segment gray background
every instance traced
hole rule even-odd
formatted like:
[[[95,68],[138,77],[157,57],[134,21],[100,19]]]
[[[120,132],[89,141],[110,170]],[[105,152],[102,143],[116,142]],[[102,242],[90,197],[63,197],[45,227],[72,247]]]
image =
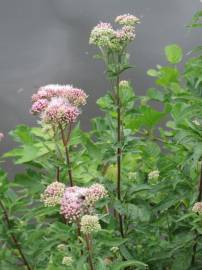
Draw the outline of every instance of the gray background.
[[[0,0],[0,131],[4,132],[6,137],[0,145],[0,153],[10,149],[14,145],[7,133],[16,125],[21,123],[35,125],[36,119],[29,114],[30,103],[30,96],[39,86],[49,83],[71,83],[86,90],[89,95],[88,103],[85,107],[81,119],[83,128],[89,128],[90,118],[98,115],[99,111],[95,103],[97,98],[103,95],[109,86],[104,74],[104,68],[102,63],[92,58],[96,50],[88,45],[89,34],[93,26],[100,21],[113,21],[117,15],[130,12],[141,18],[141,23],[138,27],[136,40],[130,48],[132,55],[131,63],[136,64],[136,69],[127,73],[125,78],[131,78],[134,84],[137,93],[144,94],[147,88],[152,85],[152,80],[146,76],[146,69],[165,63],[163,51],[164,46],[171,43],[179,43],[186,53],[201,42],[200,32],[196,30],[192,32],[188,31],[185,26],[191,19],[193,15],[202,5],[199,0],[70,0]]]

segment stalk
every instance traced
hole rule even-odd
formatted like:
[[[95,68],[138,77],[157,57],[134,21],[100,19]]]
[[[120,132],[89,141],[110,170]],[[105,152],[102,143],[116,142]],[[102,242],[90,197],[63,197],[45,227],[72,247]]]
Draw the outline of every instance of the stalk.
[[[197,230],[195,230],[195,236],[193,248],[192,253],[192,257],[191,264],[192,266],[195,264],[196,254],[197,248],[198,242],[197,244],[198,236],[199,236]],[[199,190],[198,188],[199,194],[198,192],[197,202],[201,202],[202,196],[202,163],[201,166],[200,179],[199,186]]]
[[[85,237],[87,250],[88,252],[88,257],[89,269],[91,270],[95,270],[93,263],[92,254],[92,249],[93,251],[92,246],[92,240],[90,235],[88,234],[86,234]]]
[[[71,125],[70,123],[68,130],[67,139],[65,136],[64,130],[62,126],[60,124],[60,127],[62,139],[63,144],[65,153],[66,161],[68,172],[69,179],[70,183],[70,186],[73,186],[73,182],[72,171],[70,157],[69,153],[69,149],[68,145],[71,133]]]
[[[121,106],[119,86],[120,80],[120,78],[119,71],[116,80],[116,90],[117,108],[117,145],[118,143],[117,152],[117,197],[120,202],[121,200],[121,159],[122,153],[121,146],[121,131],[122,127],[121,122]],[[123,224],[123,219],[121,215],[119,213],[118,215],[119,225],[121,236],[124,237]],[[120,63],[120,55],[118,58],[118,66]]]
[[[60,179],[60,170],[59,165],[56,169],[56,179],[59,183]]]
[[[17,239],[15,235],[13,234],[15,233],[10,232],[11,237],[13,242],[17,249],[20,255],[20,258],[24,265],[26,266],[27,270],[32,270],[32,269],[27,260],[25,256]],[[0,206],[2,209],[5,221],[9,230],[11,227],[10,220],[7,212],[2,201],[0,201]]]

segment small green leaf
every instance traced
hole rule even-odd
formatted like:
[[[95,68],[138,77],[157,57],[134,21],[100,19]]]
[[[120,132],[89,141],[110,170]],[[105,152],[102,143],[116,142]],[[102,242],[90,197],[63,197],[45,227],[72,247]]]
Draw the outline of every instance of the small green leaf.
[[[158,77],[159,73],[157,70],[153,69],[149,69],[147,72],[147,76],[148,75],[152,77]]]
[[[181,61],[183,57],[183,53],[181,48],[176,44],[171,44],[173,45],[169,45],[165,47],[165,54],[168,61],[173,64],[177,64],[177,63],[181,62]]]
[[[130,260],[128,261],[115,263],[112,267],[111,270],[119,270],[126,269],[124,268],[131,266],[135,266],[139,268],[137,269],[147,269],[147,264],[144,263],[136,260]]]

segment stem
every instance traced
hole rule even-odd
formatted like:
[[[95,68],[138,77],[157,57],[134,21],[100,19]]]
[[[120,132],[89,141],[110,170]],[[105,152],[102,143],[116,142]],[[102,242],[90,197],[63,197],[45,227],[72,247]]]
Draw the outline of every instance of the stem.
[[[59,165],[56,169],[56,179],[59,183],[60,179],[60,170]]]
[[[90,235],[85,235],[86,244],[88,253],[88,261],[90,270],[95,270],[93,263],[92,254],[92,240]]]
[[[168,233],[169,241],[173,240],[172,239],[171,231],[170,227],[168,214],[166,214],[167,225],[168,229]]]
[[[118,146],[117,151],[117,197],[120,202],[121,200],[121,154],[122,156],[121,143],[121,105],[119,88],[120,78],[118,73],[116,80],[116,88],[117,106],[117,142]],[[119,224],[121,236],[124,237],[123,226],[123,220],[121,215],[119,213],[118,216]],[[118,65],[120,62],[120,55],[118,58]]]
[[[195,263],[196,256],[197,246],[198,233],[196,229],[195,232],[195,236],[193,248],[192,255],[191,265],[193,266]],[[201,163],[201,167],[200,178],[199,189],[198,189],[199,191],[197,199],[197,202],[201,202],[202,196],[202,165]]]
[[[12,240],[16,247],[20,255],[22,261],[25,266],[26,266],[27,270],[32,270],[32,269],[27,260],[25,256],[17,239],[15,235],[11,232],[10,233]],[[2,209],[4,217],[5,220],[8,228],[9,230],[11,227],[11,226],[8,214],[5,207],[4,206],[2,201],[0,201],[0,206]]]
[[[73,181],[72,172],[70,159],[69,150],[68,143],[70,138],[71,130],[71,125],[70,123],[68,131],[67,138],[65,138],[64,130],[62,126],[60,125],[61,134],[62,136],[62,140],[65,152],[66,161],[68,169],[68,173],[70,184],[70,186],[73,186]]]

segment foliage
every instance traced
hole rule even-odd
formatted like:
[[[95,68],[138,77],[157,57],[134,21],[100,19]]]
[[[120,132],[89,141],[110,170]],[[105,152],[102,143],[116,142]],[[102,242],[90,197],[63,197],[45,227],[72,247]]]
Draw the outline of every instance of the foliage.
[[[155,78],[155,87],[149,88],[145,96],[136,96],[130,82],[119,80],[123,72],[130,67],[126,43],[119,51],[104,46],[97,58],[104,60],[106,67],[106,73],[112,85],[112,89],[105,96],[98,99],[97,104],[105,115],[92,119],[92,129],[87,132],[82,131],[79,124],[75,124],[67,145],[71,158],[71,164],[67,162],[65,154],[66,145],[60,135],[63,130],[58,130],[55,138],[52,129],[44,128],[43,123],[37,127],[18,126],[9,134],[20,145],[6,154],[1,158],[12,158],[16,164],[25,165],[25,170],[10,180],[5,172],[0,171],[0,194],[1,210],[0,239],[2,247],[0,254],[0,269],[9,270],[14,269],[61,270],[65,269],[94,270],[144,269],[157,270],[176,270],[201,269],[202,261],[201,227],[202,217],[191,210],[196,201],[200,202],[202,197],[202,117],[201,112],[202,98],[202,82],[201,78],[202,56],[199,49],[197,55],[185,63],[183,72],[180,71],[178,65],[183,59],[182,49],[176,44],[166,45],[165,54],[168,64],[148,70],[148,75]],[[60,206],[44,207],[40,196],[48,185],[57,180],[69,186],[68,174],[71,169],[75,185],[87,187],[95,183],[103,184],[108,192],[108,196],[99,201],[94,209],[98,215],[102,229],[87,235],[77,234],[77,223],[67,224],[59,209]],[[194,16],[192,27],[200,26],[199,20],[201,16],[201,11]],[[71,264],[63,264],[65,256],[72,257]]]

